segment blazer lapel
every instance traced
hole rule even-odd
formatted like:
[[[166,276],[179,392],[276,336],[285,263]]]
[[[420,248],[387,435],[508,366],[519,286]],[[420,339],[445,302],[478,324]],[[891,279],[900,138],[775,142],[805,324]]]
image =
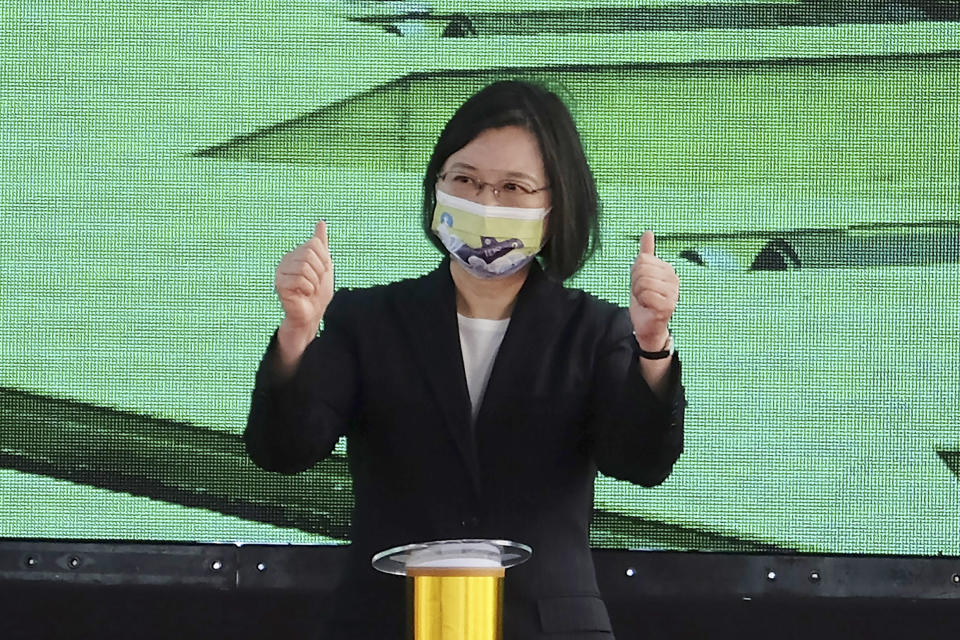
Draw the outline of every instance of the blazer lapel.
[[[474,428],[477,434],[490,434],[496,427],[496,418],[500,409],[496,406],[499,399],[515,393],[517,389],[527,388],[537,375],[537,369],[542,366],[543,356],[554,342],[565,321],[565,313],[562,302],[563,298],[555,294],[563,288],[561,284],[550,279],[543,271],[538,262],[534,260],[527,278],[518,296],[507,331],[498,351]]]
[[[471,425],[470,403],[463,363],[456,309],[455,286],[449,271],[449,258],[445,258],[437,269],[414,282],[409,296],[395,299],[398,317],[407,334],[446,423],[470,474],[477,496],[482,494],[481,478],[476,434],[490,430],[496,418],[496,399],[508,391],[524,388],[525,382],[534,378],[542,356],[554,341],[563,324],[563,304],[556,294],[563,286],[548,278],[536,261],[532,263],[528,276],[518,296],[507,331],[499,348],[475,425]]]
[[[414,282],[410,290],[412,296],[395,299],[398,317],[412,343],[420,365],[453,438],[464,460],[478,496],[481,492],[478,458],[471,425],[470,403],[463,363],[456,309],[455,287],[449,271],[449,258],[445,258],[437,269]]]

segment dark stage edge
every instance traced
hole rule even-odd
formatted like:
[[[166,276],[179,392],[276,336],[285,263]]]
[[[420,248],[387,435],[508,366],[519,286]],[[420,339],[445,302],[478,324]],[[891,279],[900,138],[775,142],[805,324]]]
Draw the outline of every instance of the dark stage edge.
[[[316,638],[346,553],[346,547],[183,544],[31,540],[4,540],[0,542],[0,638],[204,638]],[[594,554],[599,582],[620,640],[636,638],[931,638],[953,637],[960,618],[960,558],[658,552],[597,550]]]

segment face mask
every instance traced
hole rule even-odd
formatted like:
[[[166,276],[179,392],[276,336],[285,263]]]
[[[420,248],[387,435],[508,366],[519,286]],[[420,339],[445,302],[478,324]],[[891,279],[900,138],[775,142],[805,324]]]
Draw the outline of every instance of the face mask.
[[[522,208],[485,205],[451,195],[436,189],[436,202],[432,229],[453,257],[470,273],[481,278],[505,277],[518,271],[530,262],[543,246],[544,238],[544,220],[548,212],[547,208]]]

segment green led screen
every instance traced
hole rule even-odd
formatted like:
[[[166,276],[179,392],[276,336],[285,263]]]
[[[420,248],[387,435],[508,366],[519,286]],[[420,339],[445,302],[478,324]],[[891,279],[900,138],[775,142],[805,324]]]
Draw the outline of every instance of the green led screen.
[[[339,287],[360,287],[423,274],[442,257],[421,234],[418,199],[423,168],[441,126],[466,97],[497,78],[541,80],[565,97],[578,121],[603,201],[602,249],[569,284],[625,306],[629,271],[643,229],[655,229],[659,255],[673,264],[681,278],[681,300],[673,321],[688,397],[685,452],[665,484],[650,490],[598,477],[592,540],[600,547],[834,553],[960,555],[960,20],[955,3],[586,1],[416,2],[141,2],[36,3],[19,0],[4,5],[0,96],[0,537],[317,543],[347,540],[352,493],[342,443],[332,457],[296,477],[268,474],[247,461],[241,439],[257,364],[282,313],[271,284],[281,255],[309,237],[317,218],[327,219]]]

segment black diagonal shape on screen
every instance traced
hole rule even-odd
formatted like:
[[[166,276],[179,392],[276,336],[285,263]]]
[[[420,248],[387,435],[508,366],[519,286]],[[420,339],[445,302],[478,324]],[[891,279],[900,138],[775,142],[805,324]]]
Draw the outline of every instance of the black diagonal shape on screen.
[[[560,9],[533,9],[503,12],[476,10],[467,3],[455,11],[433,11],[419,7],[410,10],[401,3],[394,11],[364,11],[359,7],[347,18],[353,22],[375,26],[393,35],[403,35],[405,23],[439,23],[446,27],[440,32],[445,38],[477,37],[528,36],[542,34],[590,34],[664,30],[759,29],[847,24],[883,24],[928,20],[956,20],[959,13],[955,3],[917,0],[894,3],[880,1],[871,2],[731,3],[667,3],[628,7],[600,7]]]
[[[188,506],[346,540],[353,502],[351,481],[345,456],[331,455],[310,470],[294,475],[275,474],[258,469],[248,458],[240,435],[232,433],[0,387],[0,466]],[[593,541],[602,546],[738,551],[763,551],[791,549],[719,533],[599,510],[594,512]]]
[[[352,502],[352,489],[345,458],[332,455],[312,469],[296,476],[268,473],[255,466],[248,458],[240,435],[178,422],[0,388],[0,465],[11,468],[179,504],[203,508],[248,519],[347,539]],[[326,496],[323,501],[316,500],[317,495]]]
[[[751,271],[777,271],[795,268],[818,269],[897,266],[923,266],[960,263],[960,222],[953,220],[931,220],[903,223],[873,223],[837,227],[739,231],[716,233],[665,233],[657,236],[658,247],[668,254],[676,255],[699,265],[709,266],[706,251],[733,256],[742,253]],[[764,243],[759,251],[751,241]],[[630,236],[639,245],[640,236]]]
[[[938,450],[937,452],[938,456],[942,459],[951,472],[960,479],[960,451]]]

